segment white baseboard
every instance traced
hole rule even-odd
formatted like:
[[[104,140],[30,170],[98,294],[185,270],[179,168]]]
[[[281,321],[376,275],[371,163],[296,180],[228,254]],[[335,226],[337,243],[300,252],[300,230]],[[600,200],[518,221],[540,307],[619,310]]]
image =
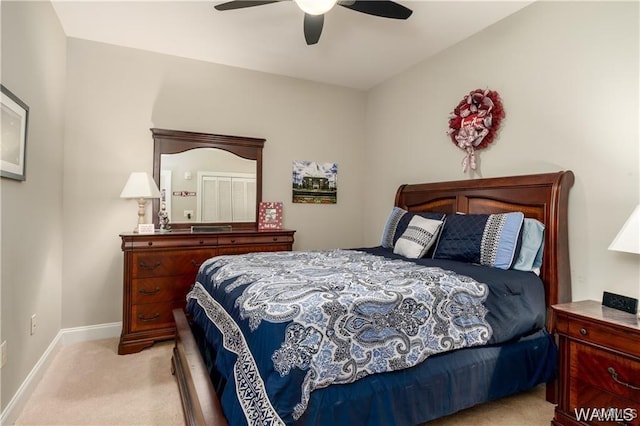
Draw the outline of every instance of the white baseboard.
[[[80,342],[95,340],[118,337],[121,333],[122,327],[122,322],[116,322],[114,323],[109,323],[83,327],[68,328],[61,330],[62,337],[64,345]]]
[[[65,329],[61,329],[30,372],[25,379],[9,403],[0,415],[0,425],[13,425],[17,420],[25,405],[57,353],[62,346],[80,342],[116,337],[120,335],[122,324],[121,322],[117,322],[83,327],[78,327]]]

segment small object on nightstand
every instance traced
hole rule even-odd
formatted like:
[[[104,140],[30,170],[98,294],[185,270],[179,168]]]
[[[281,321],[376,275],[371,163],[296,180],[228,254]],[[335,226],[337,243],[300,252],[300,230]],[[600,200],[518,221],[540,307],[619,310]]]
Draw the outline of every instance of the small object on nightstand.
[[[605,306],[623,311],[628,313],[635,314],[637,313],[638,300],[634,298],[624,296],[604,291],[603,294],[602,305]]]

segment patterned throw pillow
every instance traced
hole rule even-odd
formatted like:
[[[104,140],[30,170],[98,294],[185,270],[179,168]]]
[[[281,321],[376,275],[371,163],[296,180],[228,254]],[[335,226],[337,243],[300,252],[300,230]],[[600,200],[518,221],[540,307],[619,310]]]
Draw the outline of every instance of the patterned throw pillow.
[[[497,214],[486,214],[448,215],[445,222],[432,258],[439,259],[447,259],[480,264],[508,270],[517,258],[517,253],[519,249],[520,237],[524,219],[524,214],[520,212]]]
[[[408,224],[414,216],[418,216],[430,219],[443,221],[445,217],[444,213],[426,212],[416,213],[410,212],[398,207],[394,207],[391,212],[388,218],[383,232],[381,244],[381,247],[393,249],[397,241],[407,228]]]
[[[417,215],[412,218],[405,231],[397,241],[394,247],[394,253],[409,258],[422,258],[435,241],[439,229],[443,222],[439,220],[428,219]]]

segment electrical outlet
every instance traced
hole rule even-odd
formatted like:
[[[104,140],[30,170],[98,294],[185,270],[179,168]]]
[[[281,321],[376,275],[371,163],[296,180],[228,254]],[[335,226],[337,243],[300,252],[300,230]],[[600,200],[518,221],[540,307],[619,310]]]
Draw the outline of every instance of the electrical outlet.
[[[7,361],[7,342],[5,339],[0,346],[0,368],[4,367]]]
[[[31,329],[30,334],[33,335],[35,334],[37,326],[37,318],[36,314],[33,314],[31,317]]]

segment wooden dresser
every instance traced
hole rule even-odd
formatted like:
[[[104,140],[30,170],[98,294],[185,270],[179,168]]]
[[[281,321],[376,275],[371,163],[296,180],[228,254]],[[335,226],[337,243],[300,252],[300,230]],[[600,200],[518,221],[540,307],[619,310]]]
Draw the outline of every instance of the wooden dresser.
[[[559,398],[552,424],[557,425],[613,424],[640,426],[640,322],[636,315],[602,306],[600,302],[592,301],[583,301],[552,306],[552,328],[558,337],[559,347]]]
[[[255,252],[278,251],[291,251],[294,238],[294,230],[272,230],[268,231],[240,230],[215,233],[193,233],[189,231],[178,231],[150,234],[124,233],[120,235],[122,242],[121,247],[124,255],[123,300],[123,326],[118,351],[119,355],[138,352],[157,341],[175,338],[175,327],[172,312],[174,308],[184,308],[186,294],[194,282],[199,266],[211,256]]]

